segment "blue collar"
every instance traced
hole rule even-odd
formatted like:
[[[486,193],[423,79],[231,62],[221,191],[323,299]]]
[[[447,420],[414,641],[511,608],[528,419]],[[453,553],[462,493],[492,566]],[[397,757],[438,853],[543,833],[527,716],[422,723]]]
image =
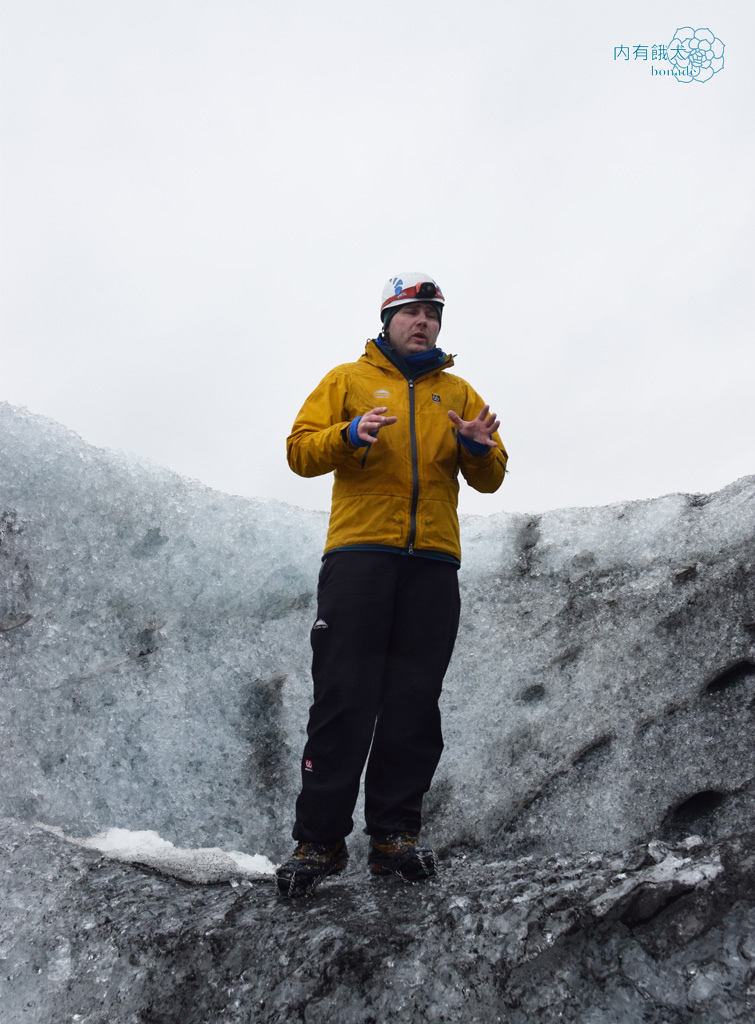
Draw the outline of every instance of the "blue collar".
[[[381,334],[375,341],[379,348],[394,359],[402,360],[413,373],[424,372],[435,368],[444,364],[447,359],[447,354],[437,347],[427,351],[417,353],[402,357],[390,346]]]

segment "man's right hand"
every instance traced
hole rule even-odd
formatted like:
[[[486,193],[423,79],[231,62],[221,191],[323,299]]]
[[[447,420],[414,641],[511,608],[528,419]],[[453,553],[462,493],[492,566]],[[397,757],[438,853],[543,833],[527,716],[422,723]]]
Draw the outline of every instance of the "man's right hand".
[[[357,435],[364,442],[371,444],[375,443],[378,439],[377,435],[381,427],[392,425],[397,421],[397,416],[384,416],[387,411],[387,407],[376,407],[361,416],[357,428]]]

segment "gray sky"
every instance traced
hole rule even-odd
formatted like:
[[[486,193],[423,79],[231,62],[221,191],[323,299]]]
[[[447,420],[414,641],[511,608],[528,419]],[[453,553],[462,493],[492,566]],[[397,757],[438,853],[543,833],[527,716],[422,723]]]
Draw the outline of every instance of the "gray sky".
[[[0,399],[55,418],[98,446],[130,450],[225,491],[326,508],[331,481],[297,479],[286,466],[285,437],[304,398],[332,365],[356,358],[379,328],[379,298],[385,279],[402,270],[423,269],[438,279],[448,299],[439,343],[500,415],[511,475],[494,497],[463,489],[460,511],[538,510],[717,488],[755,469],[753,450],[755,135],[753,127],[755,8],[751,1],[579,2],[341,2],[265,4],[243,0],[5,0],[2,4],[2,344]],[[614,60],[614,47],[667,44],[680,26],[707,27],[725,43],[725,67],[706,83],[683,83],[652,72],[671,67],[666,61]]]

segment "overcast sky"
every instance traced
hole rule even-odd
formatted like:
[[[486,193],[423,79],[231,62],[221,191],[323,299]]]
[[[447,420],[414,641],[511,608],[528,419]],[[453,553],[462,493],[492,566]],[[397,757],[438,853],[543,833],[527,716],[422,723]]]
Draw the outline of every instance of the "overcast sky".
[[[357,358],[379,329],[380,293],[387,278],[405,270],[426,270],[441,283],[447,302],[439,344],[501,417],[511,474],[494,497],[463,488],[461,512],[532,511],[718,488],[755,469],[754,448],[755,60],[755,5],[750,0],[608,3],[603,0],[508,2],[253,2],[242,0],[2,0],[2,321],[0,398],[58,420],[98,446],[132,451],[224,491],[327,508],[331,482],[296,478],[285,464],[285,438],[304,398],[332,365]],[[682,82],[654,72],[672,67],[650,55],[682,26],[710,29],[725,45],[725,66],[707,82]],[[630,47],[631,60],[613,59],[619,46]]]

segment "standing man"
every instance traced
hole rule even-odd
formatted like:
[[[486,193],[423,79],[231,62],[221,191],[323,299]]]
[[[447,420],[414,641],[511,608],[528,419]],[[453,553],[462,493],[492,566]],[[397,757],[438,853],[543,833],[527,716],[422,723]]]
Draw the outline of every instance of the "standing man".
[[[500,421],[466,381],[448,372],[454,360],[436,347],[445,301],[437,282],[423,273],[407,273],[391,278],[384,288],[381,307],[382,331],[357,362],[337,366],[318,385],[299,412],[287,442],[288,462],[295,473],[308,477],[334,472],[331,516],[318,588],[317,616],[311,632],[314,692],[302,761],[302,788],[297,803],[293,836],[298,844],[292,856],[276,872],[281,895],[302,896],[323,878],[343,870],[349,858],[345,838],[353,829],[352,816],[365,763],[365,831],[370,835],[369,868],[373,874],[395,873],[410,881],[432,877],[436,869],[434,851],[419,845],[422,799],[429,788],[443,748],[438,700],[458,629],[460,543],[457,513],[458,472],[478,491],[494,493],[503,481],[508,456],[496,432]]]

